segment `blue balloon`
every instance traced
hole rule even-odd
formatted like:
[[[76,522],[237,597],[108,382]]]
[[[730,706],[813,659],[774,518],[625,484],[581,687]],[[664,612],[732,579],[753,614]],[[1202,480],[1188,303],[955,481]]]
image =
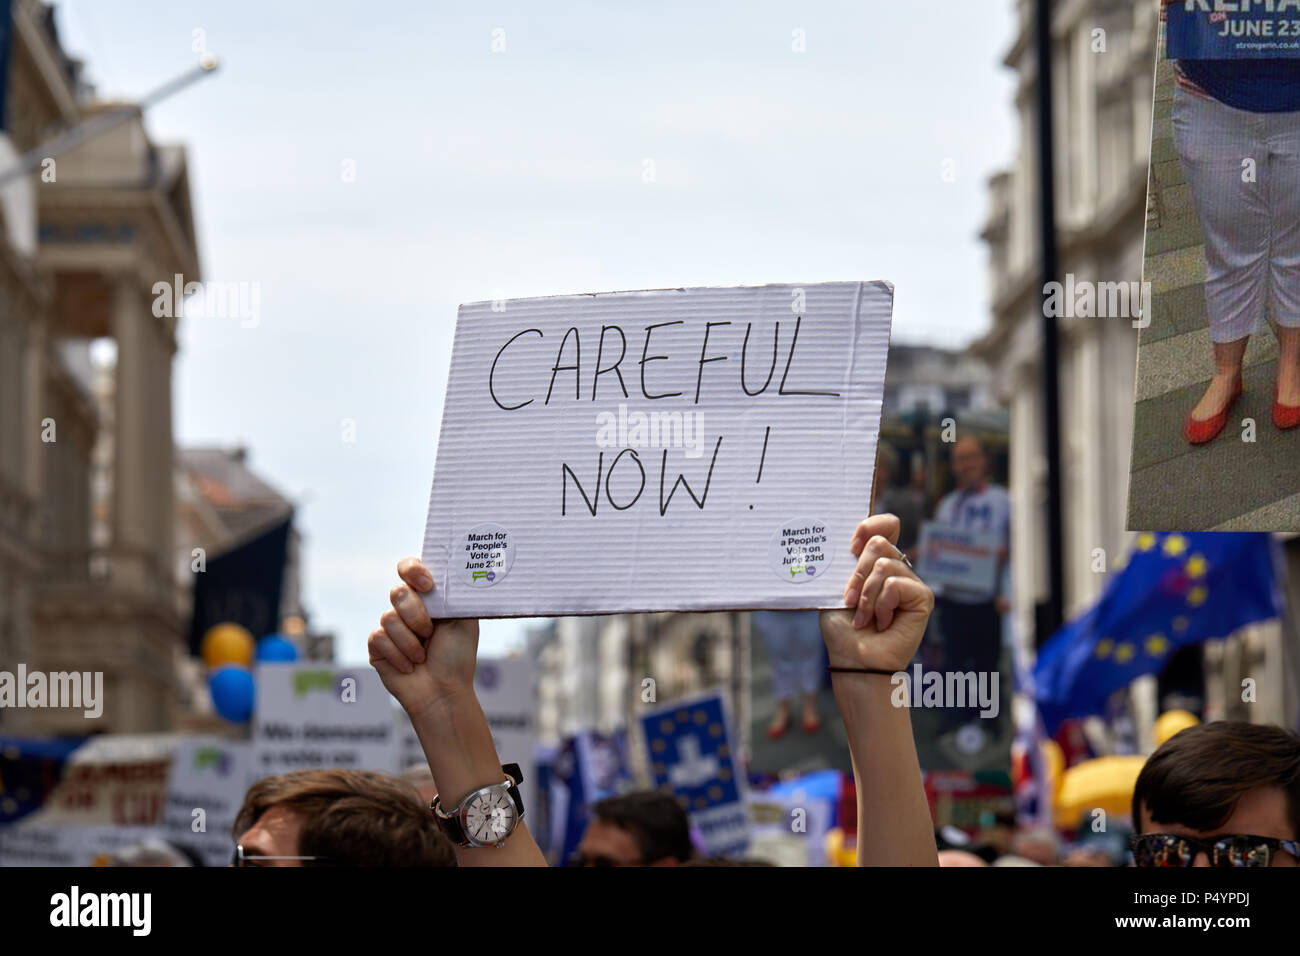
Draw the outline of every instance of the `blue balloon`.
[[[262,638],[258,643],[256,649],[256,660],[263,663],[270,662],[295,662],[299,656],[296,646],[289,640],[278,634],[271,634]]]
[[[209,681],[209,688],[214,707],[217,713],[226,720],[237,723],[247,722],[253,713],[255,693],[253,676],[249,670],[241,666],[232,664],[223,666],[213,671]]]

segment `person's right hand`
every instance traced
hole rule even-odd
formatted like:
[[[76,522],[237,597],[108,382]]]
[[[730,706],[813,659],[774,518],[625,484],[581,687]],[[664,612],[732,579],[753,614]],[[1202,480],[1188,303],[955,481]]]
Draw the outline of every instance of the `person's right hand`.
[[[894,672],[904,670],[915,655],[934,605],[933,594],[901,556],[896,546],[900,528],[899,518],[883,513],[865,520],[856,528],[850,550],[860,558],[844,590],[847,609],[821,611],[821,628],[832,667],[866,668]]]
[[[369,657],[384,685],[410,716],[420,714],[435,704],[466,693],[472,695],[479,631],[477,619],[432,621],[419,595],[433,591],[433,576],[416,558],[407,558],[398,563],[398,573],[403,582],[390,591],[391,608],[380,617],[380,628],[371,633],[368,642]]]

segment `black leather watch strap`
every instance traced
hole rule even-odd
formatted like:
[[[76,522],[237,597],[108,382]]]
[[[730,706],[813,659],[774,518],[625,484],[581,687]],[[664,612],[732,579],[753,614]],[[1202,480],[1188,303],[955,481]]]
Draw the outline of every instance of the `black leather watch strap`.
[[[462,824],[458,815],[444,816],[438,812],[436,807],[437,801],[430,805],[436,821],[444,833],[455,846],[469,846]]]
[[[524,781],[520,765],[516,763],[502,765],[503,772],[513,781],[513,785],[507,788],[507,793],[516,807],[518,819],[522,820],[525,813],[519,786]]]

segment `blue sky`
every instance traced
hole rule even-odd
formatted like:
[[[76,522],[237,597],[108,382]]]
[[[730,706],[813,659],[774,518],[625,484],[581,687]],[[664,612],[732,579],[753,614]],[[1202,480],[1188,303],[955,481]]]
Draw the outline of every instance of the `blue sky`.
[[[305,542],[304,599],[318,628],[335,631],[340,659],[359,662],[395,578],[395,561],[420,550],[457,304],[493,298],[644,288],[886,278],[896,283],[895,340],[956,346],[974,339],[989,323],[987,255],[977,236],[987,209],[987,177],[1014,159],[1013,75],[1000,64],[1015,31],[1012,0],[897,2],[568,3],[300,3],[59,0],[58,22],[66,45],[105,97],[136,98],[195,64],[195,29],[223,65],[219,72],[150,110],[146,124],[155,140],[187,145],[205,279],[260,284],[260,322],[205,318],[182,322],[175,378],[175,431],[180,444],[247,445],[252,466],[297,502]],[[523,624],[505,621],[484,623],[484,652],[498,652],[520,639]],[[355,442],[344,442],[343,420],[355,422]],[[795,30],[803,30],[806,52],[793,51]]]

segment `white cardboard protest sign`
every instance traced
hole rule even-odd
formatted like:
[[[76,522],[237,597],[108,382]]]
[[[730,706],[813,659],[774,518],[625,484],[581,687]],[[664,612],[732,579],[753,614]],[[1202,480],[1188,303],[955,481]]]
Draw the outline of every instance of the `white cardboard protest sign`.
[[[433,617],[497,617],[677,610],[838,607],[852,564],[849,545],[854,528],[868,512],[892,313],[893,285],[878,281],[645,291],[484,302],[463,305],[459,311],[422,556],[435,577],[435,592],[425,600]]]
[[[941,593],[964,591],[991,594],[995,593],[1002,541],[999,533],[975,531],[938,522],[927,522],[921,526],[917,571],[927,584]]]
[[[91,737],[69,755],[57,784],[40,807],[22,820],[23,824],[59,827],[84,825],[153,826],[161,822],[168,776],[175,749],[181,737],[175,734],[105,734]]]
[[[253,779],[300,769],[333,768],[397,772],[399,759],[399,741],[391,710],[391,697],[371,667],[349,668],[318,664],[267,663],[256,668],[256,703],[253,732]]]
[[[178,742],[169,772],[162,828],[166,838],[174,844],[188,847],[200,854],[206,866],[223,866],[229,863],[233,846],[232,827],[251,781],[252,749],[250,743],[211,736],[186,737]]]
[[[521,792],[525,807],[541,805],[535,797],[536,772],[535,751],[537,746],[536,727],[537,704],[536,683],[533,660],[525,657],[506,659],[478,659],[475,675],[475,691],[490,728],[496,749],[503,762],[519,764],[524,777]]]
[[[26,820],[0,828],[0,867],[78,867],[101,866],[116,852],[147,842],[165,839],[165,834],[156,826],[68,823],[56,825],[33,823]]]

